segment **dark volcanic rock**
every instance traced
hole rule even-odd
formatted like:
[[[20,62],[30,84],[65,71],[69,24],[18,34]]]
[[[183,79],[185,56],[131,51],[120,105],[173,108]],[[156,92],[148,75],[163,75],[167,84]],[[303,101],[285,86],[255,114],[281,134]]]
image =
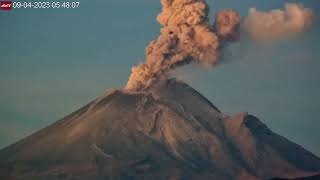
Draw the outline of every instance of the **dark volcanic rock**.
[[[274,133],[265,125],[255,117],[242,112],[231,117],[224,114],[203,96],[186,84],[172,80],[167,80],[156,84],[144,92],[132,92],[121,90],[114,90],[52,125],[0,151],[0,179],[126,179],[247,179],[295,178],[313,176],[320,173],[320,159],[316,157],[298,145]]]

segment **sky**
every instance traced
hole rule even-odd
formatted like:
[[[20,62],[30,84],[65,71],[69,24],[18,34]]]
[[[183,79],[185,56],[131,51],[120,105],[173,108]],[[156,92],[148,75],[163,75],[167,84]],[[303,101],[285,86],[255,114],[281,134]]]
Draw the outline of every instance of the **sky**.
[[[80,7],[76,9],[16,9],[10,12],[0,12],[0,149],[38,130],[51,124],[86,104],[110,89],[123,87],[127,80],[132,66],[144,61],[145,48],[149,42],[158,36],[160,27],[155,18],[161,9],[160,1],[156,0],[138,0],[134,1],[112,0],[105,1],[101,0],[80,1]],[[211,69],[204,69],[195,65],[191,65],[181,68],[174,72],[175,76],[185,81],[205,96],[224,112],[231,115],[240,112],[248,112],[256,116],[265,123],[274,131],[299,144],[320,157],[320,120],[319,116],[320,108],[320,27],[319,23],[320,9],[320,2],[316,0],[285,1],[279,0],[258,1],[254,0],[207,0],[210,7],[210,16],[213,20],[215,12],[227,8],[235,9],[243,16],[247,15],[249,8],[256,7],[259,11],[282,8],[285,2],[298,2],[314,10],[315,14],[314,26],[310,30],[299,37],[275,43],[259,43],[249,39],[244,39],[237,43],[229,44],[223,52],[223,57],[219,65]]]

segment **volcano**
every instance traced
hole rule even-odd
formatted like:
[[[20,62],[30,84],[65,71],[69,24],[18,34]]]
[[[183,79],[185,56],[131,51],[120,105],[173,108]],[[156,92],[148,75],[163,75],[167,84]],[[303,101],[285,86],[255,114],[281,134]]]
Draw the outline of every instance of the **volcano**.
[[[85,106],[53,124],[14,144],[0,151],[0,179],[6,180],[15,179],[111,179],[202,179],[215,179],[219,180],[230,179],[269,179],[278,178],[291,179],[309,177],[319,178],[320,170],[320,159],[304,149],[300,146],[273,132],[255,116],[243,112],[230,117],[223,113],[202,95],[188,85],[175,79],[160,81],[143,91],[112,90]]]

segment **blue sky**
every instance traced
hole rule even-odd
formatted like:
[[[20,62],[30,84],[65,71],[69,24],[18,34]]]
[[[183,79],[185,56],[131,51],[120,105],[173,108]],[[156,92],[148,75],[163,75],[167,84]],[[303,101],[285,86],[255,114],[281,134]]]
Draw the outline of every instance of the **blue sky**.
[[[159,34],[159,26],[155,19],[161,8],[159,1],[155,0],[122,1],[116,0],[98,0],[86,1],[82,0],[78,9],[59,10],[55,9],[21,9],[8,12],[0,12],[0,93],[0,148],[14,142],[27,135],[52,123],[87,103],[111,88],[123,86],[126,82],[132,66],[144,60],[144,50],[147,44]],[[320,2],[316,0],[291,1],[288,2],[298,2],[313,9],[316,14],[315,25],[310,31],[299,37],[278,43],[270,44],[261,44],[246,40],[228,46],[224,51],[224,61],[218,66],[212,70],[189,66],[179,69],[176,73],[178,77],[186,81],[208,98],[223,111],[229,114],[245,111],[257,116],[274,131],[301,145],[307,149],[320,156],[320,121],[319,117],[320,107],[320,42],[319,9]],[[208,0],[211,10],[210,15],[213,19],[215,11],[226,8],[232,8],[238,10],[243,16],[247,14],[249,7],[255,7],[261,10],[268,10],[282,7],[286,1],[278,0],[259,1],[253,0]]]

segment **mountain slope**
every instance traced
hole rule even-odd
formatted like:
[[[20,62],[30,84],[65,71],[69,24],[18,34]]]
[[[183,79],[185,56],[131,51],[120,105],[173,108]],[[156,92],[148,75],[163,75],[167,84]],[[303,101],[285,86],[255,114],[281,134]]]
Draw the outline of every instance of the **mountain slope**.
[[[161,81],[143,92],[133,92],[121,90],[114,90],[105,95],[98,98],[84,107],[52,125],[0,151],[0,179],[160,179],[252,179],[293,178],[311,176],[320,174],[320,159],[305,150],[301,147],[274,133],[265,125],[255,117],[242,112],[231,117],[224,114],[203,96],[186,84],[173,80]]]

